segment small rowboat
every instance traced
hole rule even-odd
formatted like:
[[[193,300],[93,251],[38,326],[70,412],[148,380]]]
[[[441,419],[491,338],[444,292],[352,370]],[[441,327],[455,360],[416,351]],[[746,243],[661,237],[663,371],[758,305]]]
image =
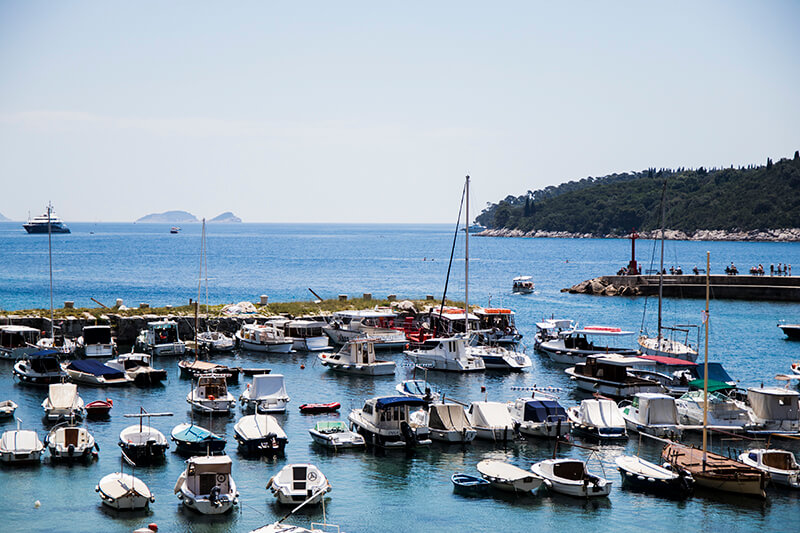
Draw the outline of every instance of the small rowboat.
[[[329,403],[320,403],[304,404],[299,407],[301,413],[308,414],[325,413],[338,411],[341,406],[339,402],[333,402]]]
[[[110,409],[113,407],[113,400],[108,398],[105,400],[97,400],[91,402],[85,406],[88,418],[101,418],[108,417]]]
[[[463,473],[454,473],[451,477],[451,481],[454,486],[454,490],[465,493],[485,493],[491,483],[483,478]]]
[[[269,374],[271,371],[271,369],[265,368],[266,369],[258,368],[242,368],[241,371],[242,374],[249,377],[256,375],[263,374]]]

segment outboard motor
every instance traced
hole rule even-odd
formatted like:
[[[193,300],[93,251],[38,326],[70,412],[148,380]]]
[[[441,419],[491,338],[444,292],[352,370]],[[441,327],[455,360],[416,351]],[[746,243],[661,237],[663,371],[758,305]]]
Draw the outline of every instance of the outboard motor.
[[[219,486],[215,485],[209,492],[209,502],[216,507],[222,506],[222,502],[219,499],[219,497],[221,490]]]
[[[72,444],[71,443],[68,447],[68,452],[67,452],[69,457],[73,457],[75,449],[75,446]]]
[[[403,421],[400,425],[401,434],[403,435],[407,447],[416,447],[417,443],[417,437],[415,433],[408,423],[409,422]]]

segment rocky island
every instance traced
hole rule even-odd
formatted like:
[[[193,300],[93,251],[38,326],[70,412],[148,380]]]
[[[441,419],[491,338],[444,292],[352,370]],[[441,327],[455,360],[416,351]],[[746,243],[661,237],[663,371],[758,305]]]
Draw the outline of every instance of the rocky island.
[[[196,223],[200,221],[192,214],[185,211],[174,210],[161,213],[148,214],[136,220],[136,223],[162,223],[175,224]]]

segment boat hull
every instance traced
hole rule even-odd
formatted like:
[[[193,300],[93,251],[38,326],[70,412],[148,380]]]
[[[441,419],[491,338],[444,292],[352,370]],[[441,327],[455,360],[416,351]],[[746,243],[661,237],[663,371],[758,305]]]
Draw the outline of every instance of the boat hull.
[[[507,427],[504,428],[500,427],[495,428],[487,427],[480,427],[474,426],[476,433],[476,438],[483,440],[486,440],[504,442],[513,441],[515,436],[513,427]]]
[[[373,364],[353,364],[347,363],[345,364],[333,362],[325,359],[321,359],[322,365],[334,371],[348,374],[376,376],[387,375],[395,375],[395,362],[381,362]]]
[[[466,429],[462,431],[448,430],[444,430],[429,428],[429,434],[430,438],[435,441],[447,443],[460,443],[462,444],[471,442],[477,437],[477,431],[473,429]]]
[[[523,422],[518,426],[518,431],[521,435],[540,438],[557,438],[565,436],[570,433],[570,424],[567,420],[560,423],[539,423]]]
[[[250,351],[269,353],[290,353],[294,343],[290,341],[284,342],[278,342],[269,344],[257,343],[238,337],[239,342],[242,349]]]
[[[465,361],[422,354],[411,352],[404,352],[418,365],[423,366],[429,370],[435,370],[453,372],[477,372],[485,370],[485,366],[479,358],[472,360]],[[479,359],[482,363],[476,363]]]
[[[179,490],[178,497],[182,502],[185,507],[204,515],[217,515],[224,514],[232,510],[238,502],[238,497],[233,493],[220,496],[216,503],[212,503],[207,497],[198,497],[187,489],[184,482]]]
[[[125,453],[126,456],[137,465],[143,465],[160,462],[164,460],[166,451],[168,447],[167,443],[150,442],[140,445],[119,442],[119,445]]]

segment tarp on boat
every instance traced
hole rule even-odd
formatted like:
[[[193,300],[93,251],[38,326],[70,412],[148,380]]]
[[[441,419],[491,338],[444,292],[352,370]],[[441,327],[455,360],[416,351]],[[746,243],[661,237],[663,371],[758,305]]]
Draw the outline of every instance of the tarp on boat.
[[[542,422],[556,422],[560,420],[566,423],[567,417],[565,409],[555,400],[530,400],[525,403],[523,417],[523,421]]]
[[[456,404],[434,404],[430,406],[429,419],[429,427],[434,429],[462,431],[471,428],[463,407]]]
[[[588,399],[581,402],[579,411],[581,419],[586,423],[592,426],[600,428],[625,428],[625,422],[617,405],[614,401],[606,399]]]
[[[735,387],[724,382],[710,379],[708,381],[708,391],[711,392],[722,390],[734,389]],[[697,380],[690,381],[688,385],[689,385],[690,389],[697,389],[702,391],[704,388],[704,379],[695,379]]]
[[[478,427],[501,428],[513,428],[514,424],[507,407],[506,404],[497,402],[473,402],[470,407],[471,421],[473,426]]]
[[[376,400],[376,407],[379,409],[385,409],[389,407],[402,405],[415,406],[421,406],[426,404],[426,402],[420,398],[403,396],[396,396],[392,397],[381,397]]]
[[[52,406],[56,409],[68,409],[72,408],[78,394],[76,385],[71,383],[49,384],[48,397]]]
[[[96,360],[87,359],[85,360],[77,360],[70,362],[68,368],[100,377],[104,377],[108,379],[122,379],[125,377],[123,372],[112,368]]]
[[[682,359],[672,357],[652,355],[642,355],[641,358],[656,362],[658,364],[667,366],[688,367],[696,367],[697,363],[690,361]]]
[[[288,396],[285,387],[284,376],[280,374],[263,374],[253,376],[251,388],[251,399],[260,399],[269,397],[284,398]]]
[[[800,414],[798,411],[798,405],[800,393],[787,389],[775,387],[766,387],[764,388],[749,388],[747,394],[748,400],[756,416],[762,419],[771,420],[796,420],[800,419]]]
[[[708,365],[708,379],[722,382],[731,382],[735,381],[723,368],[721,363],[709,362]],[[692,369],[696,374],[698,379],[702,380],[704,377],[704,365],[698,365]]]
[[[673,425],[678,425],[677,415],[677,411],[674,398],[661,394],[644,393],[637,396],[640,415],[643,420],[639,420],[648,425],[660,425],[664,424]]]

